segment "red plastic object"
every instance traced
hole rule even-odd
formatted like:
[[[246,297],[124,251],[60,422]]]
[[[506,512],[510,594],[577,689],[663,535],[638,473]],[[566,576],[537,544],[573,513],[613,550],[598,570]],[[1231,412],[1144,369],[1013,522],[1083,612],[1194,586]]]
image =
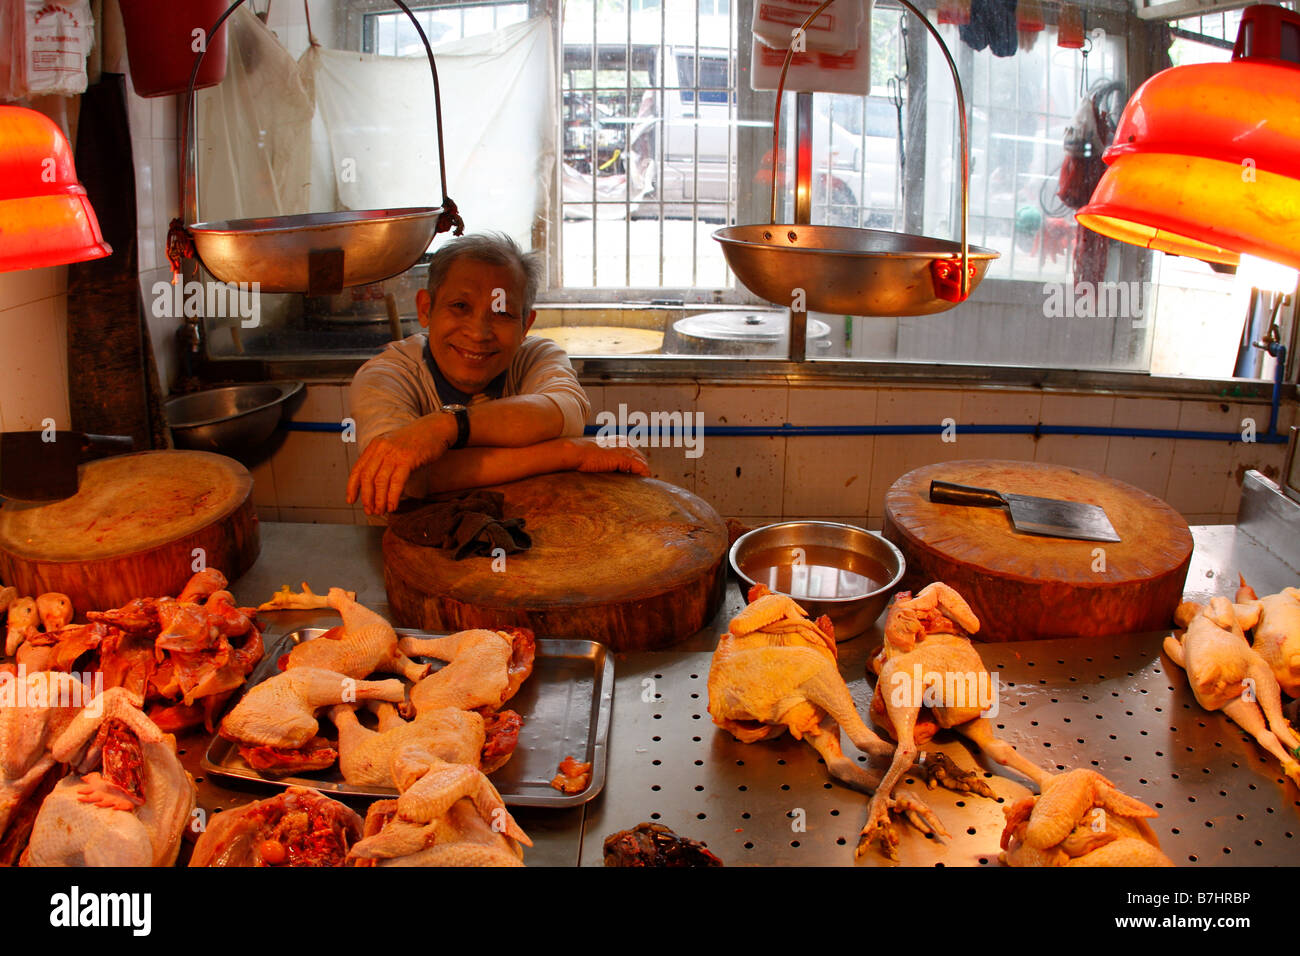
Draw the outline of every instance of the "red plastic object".
[[[968,277],[966,291],[963,295],[961,288],[961,276],[960,259],[938,259],[931,262],[931,271],[936,295],[943,300],[954,302],[961,302],[965,300],[974,286],[976,269],[975,265],[968,263]]]
[[[104,242],[95,213],[77,177],[70,146],[57,125],[41,113],[18,106],[0,106],[0,272],[52,266],[110,256],[112,248]]]
[[[1233,265],[1243,252],[1300,269],[1300,65],[1259,51],[1284,52],[1287,40],[1268,40],[1268,26],[1300,26],[1299,15],[1273,7],[1251,7],[1245,11],[1237,48],[1255,50],[1228,63],[1187,65],[1163,71],[1142,84],[1125,108],[1112,145],[1103,156],[1108,166],[1088,205],[1079,210],[1075,218],[1090,229],[1119,240],[1168,252]],[[1249,43],[1242,41],[1251,23]]]
[[[196,89],[217,85],[224,79],[226,64],[226,30],[224,25],[213,38],[206,34],[228,7],[224,0],[119,0],[125,28],[132,83],[135,91],[141,97],[153,97],[186,92],[199,49],[198,37],[203,38],[207,51],[203,58],[195,84]]]
[[[1259,4],[1244,9],[1233,51],[1233,59],[1271,60],[1300,64],[1300,14],[1281,7]]]

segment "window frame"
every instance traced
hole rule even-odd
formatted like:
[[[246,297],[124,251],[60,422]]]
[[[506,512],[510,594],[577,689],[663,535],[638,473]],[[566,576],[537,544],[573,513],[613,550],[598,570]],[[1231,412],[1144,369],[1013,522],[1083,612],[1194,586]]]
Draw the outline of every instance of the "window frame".
[[[1235,398],[1267,398],[1271,393],[1271,382],[1250,379],[1161,376],[1145,371],[1106,371],[1028,366],[994,366],[896,361],[870,362],[852,359],[793,362],[786,359],[746,359],[598,357],[572,359],[584,381],[699,381],[704,380],[814,382],[874,380],[881,383],[1080,388],[1112,393],[1231,396]],[[208,359],[207,365],[219,378],[242,372],[258,377],[286,376],[316,378],[350,374],[365,361],[354,356],[333,358],[249,357]],[[1115,16],[1122,8],[1129,79],[1151,75],[1151,34],[1167,22],[1185,14],[1158,19],[1142,19],[1126,4],[1111,0],[1103,13]],[[359,50],[367,14],[400,11],[388,0],[341,0],[335,41]],[[738,285],[734,301],[711,290],[656,288],[643,291],[646,299],[679,300],[687,307],[703,305],[767,305]],[[639,291],[631,288],[569,288],[564,290],[563,304],[627,304]],[[560,167],[557,161],[553,208],[535,227],[534,247],[547,253],[549,278],[557,262],[553,247],[558,221]],[[743,82],[737,88],[737,118],[770,118],[775,94],[751,92]],[[1297,330],[1300,325],[1300,296],[1294,296],[1290,310],[1291,339],[1283,390],[1284,400],[1296,401]],[[751,169],[770,143],[770,129],[742,125],[737,132],[738,158],[748,155]],[[925,128],[924,96],[909,96],[908,127],[909,153],[918,153],[918,168],[924,169],[924,142],[912,134]],[[737,222],[766,221],[768,198],[763,189],[737,195]],[[748,62],[751,5],[734,0],[739,38],[737,63]],[[555,30],[555,50],[562,51],[556,0],[528,0],[530,17],[549,16]],[[909,31],[909,56],[932,42],[923,29]],[[921,191],[912,188],[904,217],[909,232],[919,210],[912,208]],[[1124,245],[1121,255],[1141,257],[1144,250]],[[923,75],[914,55],[912,75]],[[420,7],[456,5],[425,1]],[[557,290],[548,283],[543,300]],[[908,182],[912,181],[912,159],[909,155]],[[557,109],[556,124],[562,123],[562,112]],[[1248,5],[1234,2],[1223,9]]]

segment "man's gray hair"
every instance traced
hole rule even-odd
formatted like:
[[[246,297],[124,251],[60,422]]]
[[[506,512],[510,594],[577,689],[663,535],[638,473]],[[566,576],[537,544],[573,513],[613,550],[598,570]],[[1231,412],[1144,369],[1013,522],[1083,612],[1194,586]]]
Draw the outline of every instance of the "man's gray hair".
[[[452,264],[458,259],[466,258],[492,265],[512,267],[523,276],[523,297],[521,319],[525,321],[537,298],[542,278],[542,263],[536,253],[524,253],[515,241],[505,233],[491,232],[466,235],[449,241],[434,252],[430,260],[427,287],[436,301],[437,292]]]

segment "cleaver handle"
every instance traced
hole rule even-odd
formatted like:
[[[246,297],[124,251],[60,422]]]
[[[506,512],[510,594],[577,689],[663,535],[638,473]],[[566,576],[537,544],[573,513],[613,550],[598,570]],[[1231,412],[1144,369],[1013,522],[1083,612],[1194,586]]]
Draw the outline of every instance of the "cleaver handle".
[[[932,502],[969,506],[990,507],[1003,507],[1008,503],[998,491],[937,480],[931,480],[929,497]]]

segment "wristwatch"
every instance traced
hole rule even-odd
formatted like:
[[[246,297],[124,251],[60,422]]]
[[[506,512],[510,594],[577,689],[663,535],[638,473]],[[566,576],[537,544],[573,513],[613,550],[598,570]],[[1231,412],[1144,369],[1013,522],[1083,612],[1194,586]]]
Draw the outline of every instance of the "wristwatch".
[[[470,430],[467,406],[460,404],[448,404],[441,407],[443,411],[451,413],[455,416],[457,425],[457,438],[450,446],[451,449],[459,449],[465,447],[468,442]]]

